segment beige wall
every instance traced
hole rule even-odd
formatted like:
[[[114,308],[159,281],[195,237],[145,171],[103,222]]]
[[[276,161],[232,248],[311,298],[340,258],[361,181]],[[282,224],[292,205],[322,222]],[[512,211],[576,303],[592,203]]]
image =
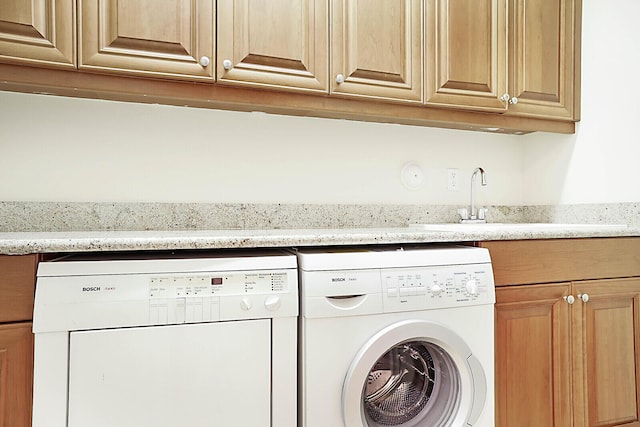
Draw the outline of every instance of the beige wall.
[[[636,45],[640,39],[640,26],[634,22],[640,14],[639,0],[584,0],[582,120],[575,135],[536,134],[515,136],[392,125],[113,102],[0,92],[0,201],[140,201],[290,203],[387,203],[468,204],[470,172],[477,166],[486,168],[490,185],[478,191],[480,204],[559,204],[640,201],[640,179],[638,171],[640,143],[636,128],[640,122],[639,89],[634,83],[640,69]],[[400,172],[405,162],[418,162],[425,174],[424,186],[414,191],[401,184]],[[446,168],[460,169],[460,191],[446,190]]]

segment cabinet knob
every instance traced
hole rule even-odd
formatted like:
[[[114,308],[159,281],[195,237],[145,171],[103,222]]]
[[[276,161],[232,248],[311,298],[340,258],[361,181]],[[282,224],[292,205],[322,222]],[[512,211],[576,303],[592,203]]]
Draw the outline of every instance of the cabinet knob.
[[[223,67],[225,70],[229,70],[232,69],[233,65],[231,61],[232,60],[226,59],[224,60],[223,61]]]
[[[588,302],[590,298],[588,294],[584,293],[586,294],[578,294],[578,298],[583,302],[586,303]]]
[[[511,97],[509,93],[505,93],[499,98],[503,101],[508,103],[509,104],[514,105],[518,103],[518,98],[516,97]]]
[[[344,83],[345,79],[343,74],[338,74],[336,77],[336,81],[339,85],[340,84]]]
[[[200,65],[204,67],[207,67],[210,63],[210,58],[207,56],[201,56],[199,60]]]
[[[570,296],[564,296],[563,298],[569,305],[574,304],[575,300],[575,297],[572,295],[568,295]]]

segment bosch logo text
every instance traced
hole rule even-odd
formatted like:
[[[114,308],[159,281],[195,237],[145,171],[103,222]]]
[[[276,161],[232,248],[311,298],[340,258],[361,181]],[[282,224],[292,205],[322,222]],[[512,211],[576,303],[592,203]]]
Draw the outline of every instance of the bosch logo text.
[[[95,286],[91,287],[83,287],[82,290],[84,292],[96,292],[101,290],[102,289],[98,286]]]
[[[347,280],[343,277],[340,277],[336,278],[332,278],[331,281],[335,283],[336,282],[344,282]]]

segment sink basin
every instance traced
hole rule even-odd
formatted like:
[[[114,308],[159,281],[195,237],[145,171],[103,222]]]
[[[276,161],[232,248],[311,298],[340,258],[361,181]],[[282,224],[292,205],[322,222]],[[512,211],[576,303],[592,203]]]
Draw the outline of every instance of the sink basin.
[[[576,232],[585,231],[613,231],[626,229],[627,225],[615,224],[575,224],[553,223],[472,223],[468,224],[456,223],[448,223],[444,224],[410,224],[409,227],[411,228],[437,232],[535,232],[572,231]]]

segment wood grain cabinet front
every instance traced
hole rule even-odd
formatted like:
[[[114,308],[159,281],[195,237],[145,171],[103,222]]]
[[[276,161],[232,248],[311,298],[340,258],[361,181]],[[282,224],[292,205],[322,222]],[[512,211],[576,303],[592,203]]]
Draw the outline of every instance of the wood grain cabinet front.
[[[497,286],[496,291],[496,427],[529,426],[568,427],[640,427],[640,276],[640,238],[606,238],[526,241],[480,242],[481,246],[488,247],[491,254]],[[538,275],[540,282],[532,281]],[[590,281],[589,276],[599,278]]]
[[[65,0],[1,0],[0,5],[0,62],[4,62],[58,68],[74,69],[76,65],[76,10],[75,1]]]
[[[499,112],[517,116],[527,116],[558,120],[579,120],[581,0],[426,0],[426,50],[427,64],[425,102],[430,105]]]
[[[9,256],[0,254],[0,427],[27,427],[31,425],[33,374],[33,345],[32,322],[36,270],[38,259],[38,255]]]
[[[186,80],[213,81],[215,65],[214,0],[129,0],[125,1],[109,0],[78,0],[79,10],[79,69],[104,73],[128,74]]]
[[[224,84],[309,92],[328,93],[328,2],[324,0],[274,0],[270,1],[254,0],[224,0],[217,3],[217,37],[218,47],[217,68],[218,82]]]
[[[422,103],[423,48],[423,31],[422,4],[420,0],[332,0],[331,27],[331,95],[366,97],[397,101]]]

